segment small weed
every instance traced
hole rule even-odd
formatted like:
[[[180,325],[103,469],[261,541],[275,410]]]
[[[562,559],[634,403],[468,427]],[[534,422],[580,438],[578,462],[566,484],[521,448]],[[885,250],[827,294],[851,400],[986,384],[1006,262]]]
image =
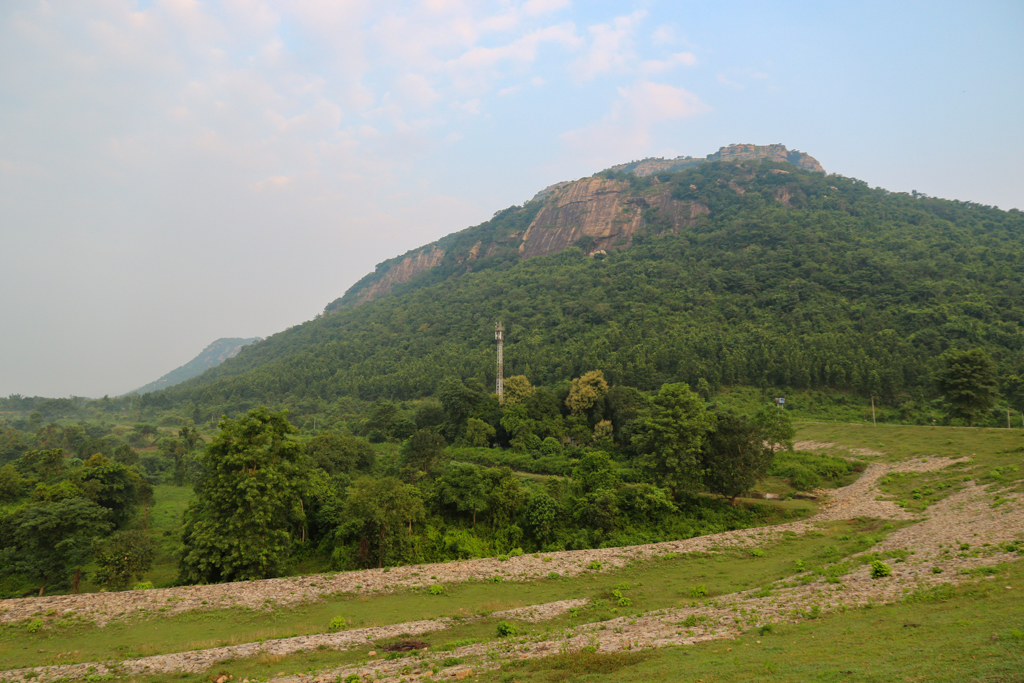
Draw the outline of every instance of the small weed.
[[[698,598],[707,596],[708,590],[705,585],[701,584],[701,585],[696,586],[689,589],[689,593],[690,597],[694,598]]]
[[[772,624],[768,623],[769,624],[764,624],[759,626],[757,630],[758,630],[759,635],[763,636],[768,633],[772,632]]]
[[[555,579],[560,578],[560,574],[557,572],[553,571],[548,573],[547,577],[550,579]]]
[[[749,551],[750,555],[754,557],[765,557],[765,551],[759,548],[754,548]]]
[[[335,616],[329,624],[329,632],[338,632],[344,630],[347,626],[345,618],[339,616]]]
[[[891,576],[892,571],[890,566],[878,560],[874,560],[871,564],[871,576],[876,579]]]
[[[26,626],[26,630],[30,633],[36,633],[42,630],[44,624],[42,618],[37,618],[30,621]]]
[[[499,637],[505,637],[517,635],[519,631],[518,626],[515,624],[510,622],[502,621],[497,626],[496,632]]]
[[[592,560],[586,567],[591,570],[598,571],[602,568],[602,563],[596,560]]]
[[[434,584],[428,589],[429,595],[442,595],[444,592],[444,587],[439,584]]]
[[[933,566],[931,570],[932,574],[939,574],[943,573],[943,569],[941,567],[937,566]]]

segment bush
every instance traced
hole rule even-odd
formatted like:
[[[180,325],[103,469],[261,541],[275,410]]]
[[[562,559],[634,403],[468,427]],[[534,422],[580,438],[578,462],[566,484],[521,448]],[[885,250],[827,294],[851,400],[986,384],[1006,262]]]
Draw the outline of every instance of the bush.
[[[133,586],[133,590],[148,590],[154,588],[153,582],[146,581],[137,583]]]
[[[329,631],[333,633],[341,631],[345,629],[347,625],[345,618],[338,616],[332,619],[329,625]]]
[[[431,586],[428,590],[430,595],[442,595],[444,592],[444,588],[441,584],[436,584]]]
[[[590,562],[587,566],[588,569],[597,571],[601,569],[602,563],[596,560]]]
[[[26,630],[30,633],[36,633],[40,631],[43,627],[43,621],[41,618],[37,618],[30,621],[26,626]]]
[[[696,598],[705,597],[708,593],[708,588],[704,585],[699,585],[690,589],[689,592],[690,597]]]
[[[881,578],[891,576],[892,571],[890,566],[878,560],[874,560],[871,564],[871,574],[872,578]]]
[[[517,635],[519,630],[517,625],[510,622],[502,621],[497,626],[497,635],[500,637],[505,637]]]

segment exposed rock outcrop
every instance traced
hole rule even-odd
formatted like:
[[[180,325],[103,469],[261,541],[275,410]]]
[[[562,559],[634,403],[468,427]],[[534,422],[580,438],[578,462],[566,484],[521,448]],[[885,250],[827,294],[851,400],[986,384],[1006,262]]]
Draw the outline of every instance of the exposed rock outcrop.
[[[577,244],[593,255],[630,247],[638,231],[651,227],[660,232],[693,225],[699,215],[710,211],[694,194],[677,200],[665,177],[652,178],[639,189],[616,172],[645,177],[677,172],[711,161],[745,162],[763,160],[789,163],[804,169],[824,173],[824,169],[813,157],[780,144],[766,145],[737,144],[724,147],[704,158],[682,156],[672,159],[650,158],[618,165],[592,177],[552,184],[536,194],[524,207],[511,207],[495,217],[517,211],[524,217],[518,225],[494,227],[494,221],[449,236],[435,243],[379,265],[378,270],[360,281],[344,296],[326,307],[328,313],[376,299],[431,269],[442,265],[449,270],[445,276],[455,276],[481,268],[480,262],[502,252],[523,259],[557,253]],[[737,194],[744,195],[743,178],[754,178],[757,171],[748,165],[740,169],[740,182],[730,181],[727,186]],[[784,206],[790,206],[791,194],[789,188],[780,188],[773,197]],[[773,168],[770,173],[789,174],[788,170]],[[537,211],[532,221],[526,224],[532,211]],[[689,190],[696,194],[698,187],[690,184]]]
[[[556,192],[536,217],[524,235],[519,250],[524,258],[556,253],[567,248],[584,236],[593,238],[589,253],[630,246],[634,233],[645,225],[644,211],[651,208],[659,208],[659,217],[669,220],[673,229],[692,221],[700,213],[707,212],[707,208],[697,202],[677,202],[666,192],[647,197],[638,197],[629,193],[629,183],[593,177],[580,180]]]
[[[795,150],[788,150],[784,144],[761,145],[745,144],[736,144],[721,148],[716,152],[707,156],[707,161],[736,161],[768,159],[772,161],[787,162],[808,170],[825,173],[824,169],[816,159],[805,153]]]
[[[418,274],[440,264],[445,255],[445,251],[434,244],[429,246],[405,258],[400,262],[390,267],[381,278],[370,284],[363,290],[359,294],[352,306],[356,306],[365,302],[379,297],[391,291],[395,286],[409,281]]]

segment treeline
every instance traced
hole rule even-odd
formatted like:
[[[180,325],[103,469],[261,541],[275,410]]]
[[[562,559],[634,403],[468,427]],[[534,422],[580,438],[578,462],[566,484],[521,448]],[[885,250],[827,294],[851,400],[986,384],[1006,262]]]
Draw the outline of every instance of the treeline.
[[[493,323],[500,318],[506,325],[505,364],[511,373],[528,375],[536,384],[554,386],[595,367],[603,370],[609,382],[652,392],[665,383],[706,381],[711,387],[740,386],[842,390],[892,403],[911,399],[922,404],[938,396],[932,377],[939,356],[950,348],[983,348],[995,362],[1011,407],[1023,408],[1024,396],[1010,380],[1024,373],[1024,215],[971,204],[889,193],[852,179],[772,167],[711,163],[681,173],[631,179],[640,195],[653,183],[669,184],[678,198],[704,202],[711,210],[694,225],[672,233],[654,210],[648,212],[647,229],[628,250],[588,259],[579,249],[463,274],[431,275],[410,283],[402,292],[292,328],[255,345],[200,378],[143,398],[147,406],[163,409],[189,404],[201,415],[224,409],[235,415],[254,406],[343,398],[408,400],[435,395],[445,377],[475,378],[488,387],[494,382]]]
[[[258,578],[281,574],[295,557],[317,557],[336,568],[370,567],[552,550],[616,546],[687,537],[766,522],[781,511],[771,507],[740,508],[699,494],[710,491],[731,500],[769,474],[777,450],[784,448],[794,433],[783,412],[768,409],[752,417],[713,407],[683,384],[668,384],[650,398],[636,392],[614,398],[600,372],[589,372],[575,380],[560,407],[521,377],[512,378],[505,403],[454,378],[445,382],[434,424],[417,428],[390,459],[378,460],[370,443],[352,435],[330,431],[301,443],[285,414],[258,407],[237,420],[223,420],[220,432],[198,457],[197,499],[186,513],[182,535],[181,578],[189,583]],[[570,476],[524,480],[507,467],[484,467],[461,458],[466,452],[495,445],[500,438],[512,442],[507,455],[561,462]],[[390,427],[375,414],[366,426],[376,432]],[[609,416],[620,419],[618,431]],[[809,470],[808,481],[820,481]]]

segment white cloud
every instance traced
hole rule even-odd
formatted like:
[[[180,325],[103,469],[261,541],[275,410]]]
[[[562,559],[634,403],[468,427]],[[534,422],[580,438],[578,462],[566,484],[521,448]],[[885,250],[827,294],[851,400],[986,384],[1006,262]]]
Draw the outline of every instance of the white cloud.
[[[508,87],[499,90],[496,94],[500,97],[503,97],[517,93],[521,91],[523,87],[520,85],[516,85]]]
[[[529,16],[536,16],[556,11],[567,8],[571,6],[571,0],[528,0],[523,6],[524,13]]]
[[[686,66],[694,66],[697,62],[696,56],[689,52],[682,52],[670,55],[667,59],[661,60],[648,60],[641,63],[640,68],[641,73],[646,75],[663,73],[681,65]]]
[[[635,60],[632,44],[635,30],[647,13],[641,9],[629,15],[615,18],[611,24],[601,24],[590,26],[588,30],[591,36],[591,46],[587,53],[570,67],[570,74],[578,81],[587,81],[607,72],[622,71]]]
[[[398,91],[405,100],[418,107],[423,108],[428,107],[438,101],[441,97],[434,89],[428,79],[420,74],[410,73],[402,76],[398,82]]]
[[[621,88],[617,90],[619,98],[613,105],[611,111],[600,121],[592,125],[566,132],[561,137],[563,144],[570,154],[595,165],[603,165],[619,159],[634,158],[651,153],[653,129],[659,124],[670,121],[677,121],[695,117],[713,111],[698,96],[682,88],[648,81],[642,81],[629,88]]]
[[[676,39],[675,38],[674,30],[671,26],[665,25],[661,25],[653,32],[651,40],[654,45],[665,45],[674,43]]]

